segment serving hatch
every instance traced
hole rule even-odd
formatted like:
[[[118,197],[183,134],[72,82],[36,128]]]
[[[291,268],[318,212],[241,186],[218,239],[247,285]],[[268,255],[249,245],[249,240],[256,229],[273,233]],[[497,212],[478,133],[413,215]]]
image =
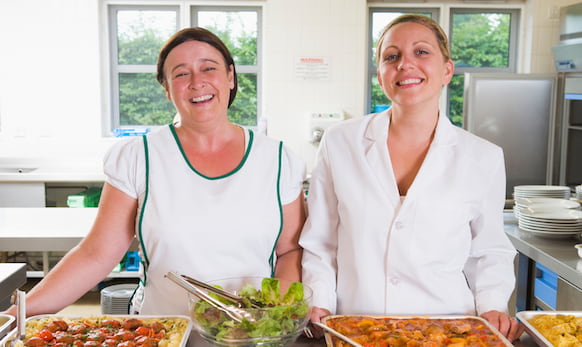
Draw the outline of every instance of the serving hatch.
[[[163,343],[161,340],[158,346],[169,347],[185,347],[192,328],[192,322],[190,317],[182,315],[104,315],[84,316],[62,315],[40,315],[30,317],[26,319],[26,336],[25,341],[40,334],[38,334],[46,325],[56,321],[63,321],[67,323],[67,330],[72,329],[72,327],[83,324],[91,328],[96,328],[101,327],[101,323],[107,320],[115,320],[123,324],[131,320],[138,319],[142,324],[138,326],[149,328],[154,326],[154,323],[160,323],[165,327],[163,335]],[[0,340],[0,347],[10,347],[12,341],[16,336],[16,328]],[[142,334],[136,328],[132,328],[136,336]],[[91,332],[86,331],[84,336],[91,335]],[[151,338],[152,333],[147,333]],[[109,329],[111,332],[115,329]],[[52,346],[48,343],[47,346]]]
[[[562,327],[557,325],[564,324],[569,325],[567,329],[575,329],[574,325],[578,323],[578,330],[582,332],[582,311],[521,311],[516,314],[516,318],[524,325],[526,331],[534,340],[539,346],[546,347],[558,346],[550,341],[550,335],[555,335],[555,338],[564,341],[564,345],[569,345],[566,340],[572,340],[576,339],[575,334],[571,334],[566,332],[566,326]],[[547,321],[543,323],[552,333],[546,337],[540,329],[536,328],[535,323],[531,320],[543,318],[543,316],[547,316]],[[575,318],[577,322],[567,322],[565,321],[571,317]],[[577,344],[582,344],[582,340],[579,336]]]
[[[437,340],[441,343],[462,343],[471,340],[478,340],[488,346],[494,346],[507,347],[512,345],[502,334],[483,318],[474,316],[446,315],[334,315],[323,318],[322,322],[337,331],[366,347],[368,343],[379,342],[373,346],[381,346],[398,345],[412,340],[425,341]],[[348,346],[349,345],[325,331],[325,340],[328,347]]]

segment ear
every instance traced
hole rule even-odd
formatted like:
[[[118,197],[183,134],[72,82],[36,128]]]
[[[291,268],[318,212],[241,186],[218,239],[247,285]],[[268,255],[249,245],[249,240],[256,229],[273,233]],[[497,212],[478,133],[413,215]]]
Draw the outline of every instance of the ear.
[[[166,98],[170,101],[172,101],[171,95],[169,90],[167,82],[164,83],[164,88],[166,96]]]
[[[382,80],[380,72],[378,68],[377,69],[376,74],[379,85],[382,90],[383,90]]]
[[[449,84],[454,74],[454,65],[453,61],[449,59],[446,63],[445,61],[445,66],[443,78],[443,86]]]
[[[231,65],[229,65],[228,74],[229,88],[230,90],[234,89],[234,67],[231,63]]]

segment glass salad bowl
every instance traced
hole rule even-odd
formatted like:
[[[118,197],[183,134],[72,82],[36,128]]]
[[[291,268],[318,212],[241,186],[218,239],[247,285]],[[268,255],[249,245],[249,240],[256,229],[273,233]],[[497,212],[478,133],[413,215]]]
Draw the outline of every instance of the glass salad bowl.
[[[258,303],[263,307],[258,308],[250,305],[242,308],[250,313],[252,318],[248,320],[237,321],[221,310],[189,293],[189,309],[195,330],[207,341],[215,346],[287,346],[294,342],[303,331],[308,322],[311,305],[312,291],[309,287],[300,283],[281,279],[256,277],[239,277],[211,281],[207,283],[244,298],[248,298],[249,302]],[[221,302],[239,307],[241,306],[213,294],[209,293]]]

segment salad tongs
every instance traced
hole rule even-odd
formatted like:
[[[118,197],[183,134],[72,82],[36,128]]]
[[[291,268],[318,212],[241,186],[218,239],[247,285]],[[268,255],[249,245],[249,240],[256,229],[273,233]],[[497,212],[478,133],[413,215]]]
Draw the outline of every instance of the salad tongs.
[[[205,292],[184,279],[182,276],[170,271],[166,274],[165,278],[166,277],[200,299],[207,302],[214,307],[224,312],[230,317],[236,321],[241,322],[244,320],[251,322],[255,322],[255,320],[249,312],[243,309],[231,305],[227,305],[209,295]]]
[[[254,308],[260,308],[265,307],[261,303],[253,299],[249,298],[243,298],[239,296],[229,292],[221,289],[202,281],[197,280],[186,275],[181,274],[181,277],[194,286],[202,288],[219,296],[228,300],[232,301],[236,303],[241,307],[247,306],[249,305]]]

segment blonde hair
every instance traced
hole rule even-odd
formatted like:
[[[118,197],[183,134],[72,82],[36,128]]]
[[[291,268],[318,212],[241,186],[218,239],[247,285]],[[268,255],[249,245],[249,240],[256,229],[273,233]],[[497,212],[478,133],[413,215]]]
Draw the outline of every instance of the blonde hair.
[[[434,33],[439,45],[440,50],[446,62],[451,59],[451,57],[448,39],[443,29],[436,21],[429,17],[423,15],[413,14],[404,14],[391,21],[383,30],[378,40],[376,52],[376,64],[379,65],[382,42],[387,32],[392,28],[398,24],[410,22],[419,24],[424,26],[431,30]]]

